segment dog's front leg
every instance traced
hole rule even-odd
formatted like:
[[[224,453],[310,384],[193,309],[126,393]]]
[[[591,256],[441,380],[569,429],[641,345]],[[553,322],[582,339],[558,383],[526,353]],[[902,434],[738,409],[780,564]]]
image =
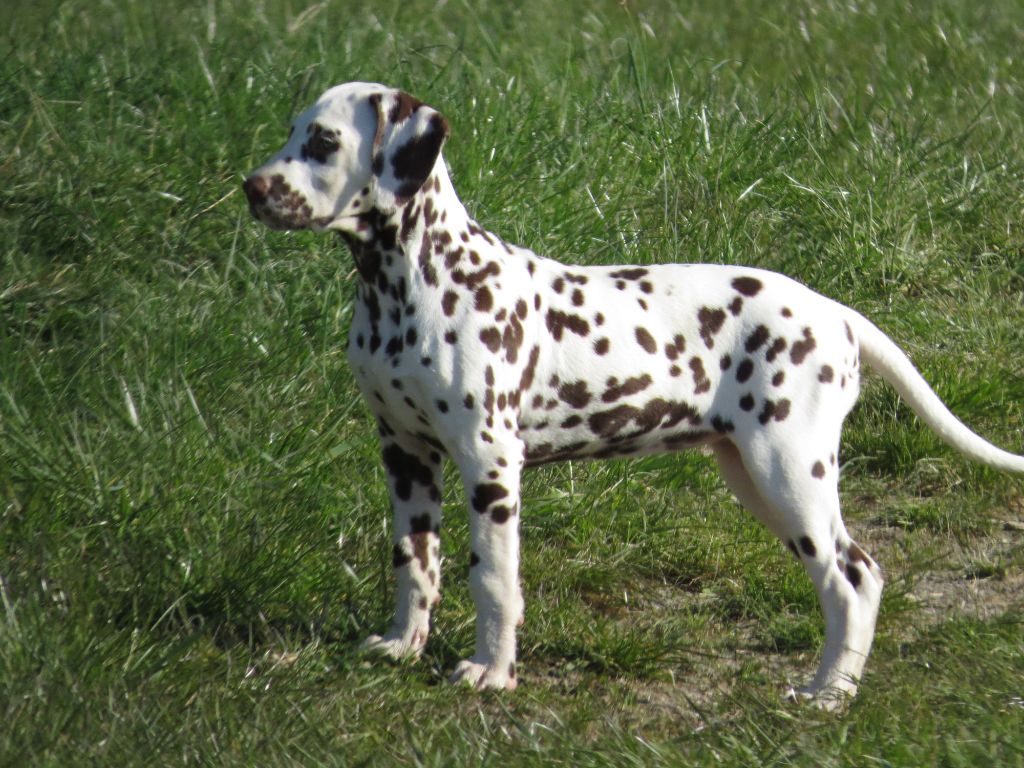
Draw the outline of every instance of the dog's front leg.
[[[476,454],[459,462],[469,504],[471,544],[470,567],[470,587],[477,613],[476,651],[470,659],[460,662],[452,677],[452,682],[464,682],[479,688],[497,688],[512,689],[516,687],[516,626],[522,622],[523,604],[519,583],[519,539],[520,477],[523,459],[523,444],[510,435],[503,439],[494,436],[494,442],[478,444]]]
[[[397,585],[397,594],[395,614],[390,629],[383,635],[370,635],[363,644],[363,649],[382,653],[395,659],[420,655],[428,637],[430,609],[440,598],[440,571],[439,538],[441,519],[442,466],[440,455],[428,449],[414,450],[412,446],[401,446],[392,441],[382,440],[382,452],[393,508],[393,563]]]

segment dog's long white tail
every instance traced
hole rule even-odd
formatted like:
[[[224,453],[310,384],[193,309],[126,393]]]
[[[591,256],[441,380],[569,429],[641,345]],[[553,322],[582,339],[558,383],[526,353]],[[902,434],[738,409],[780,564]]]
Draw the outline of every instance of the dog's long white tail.
[[[857,335],[862,359],[892,385],[918,416],[948,444],[973,459],[998,469],[1024,473],[1024,458],[996,447],[972,431],[951,413],[914,366],[908,357],[884,332],[864,317],[852,311],[850,321]]]

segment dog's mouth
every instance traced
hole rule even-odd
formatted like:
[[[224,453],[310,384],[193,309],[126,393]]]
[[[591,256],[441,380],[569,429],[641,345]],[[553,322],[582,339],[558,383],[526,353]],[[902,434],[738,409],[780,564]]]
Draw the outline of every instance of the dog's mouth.
[[[323,227],[326,223],[314,218],[312,208],[303,195],[291,187],[282,175],[278,174],[268,177],[255,173],[243,182],[243,190],[249,203],[249,208],[252,216],[270,228],[276,230],[291,230]]]
[[[294,230],[307,228],[309,224],[309,215],[287,214],[283,215],[273,208],[265,204],[258,204],[250,202],[249,208],[252,216],[272,230],[281,231]]]

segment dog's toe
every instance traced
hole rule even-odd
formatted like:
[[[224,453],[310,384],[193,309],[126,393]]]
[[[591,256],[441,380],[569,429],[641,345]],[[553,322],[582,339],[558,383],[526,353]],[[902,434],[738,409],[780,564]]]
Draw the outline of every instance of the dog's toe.
[[[783,695],[783,701],[790,704],[809,705],[823,711],[830,712],[837,711],[848,703],[853,694],[846,690],[830,687],[819,690],[815,690],[810,687],[794,688],[790,686]]]
[[[515,664],[511,663],[504,667],[498,665],[479,663],[469,659],[459,663],[450,679],[453,684],[467,684],[479,690],[488,689],[514,690],[517,686],[515,673]]]
[[[416,630],[410,637],[406,638],[404,633],[390,632],[383,636],[379,635],[371,635],[364,640],[360,647],[361,651],[385,656],[394,660],[414,659],[419,657],[425,644],[426,637]]]

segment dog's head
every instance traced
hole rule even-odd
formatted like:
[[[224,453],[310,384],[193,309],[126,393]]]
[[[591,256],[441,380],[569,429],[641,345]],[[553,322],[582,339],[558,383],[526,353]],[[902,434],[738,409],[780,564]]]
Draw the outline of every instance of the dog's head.
[[[243,186],[253,216],[274,229],[299,229],[356,231],[360,215],[374,209],[389,215],[408,202],[425,183],[440,157],[440,151],[449,129],[444,116],[402,91],[371,83],[348,83],[327,90],[315,104],[295,119],[285,147],[245,179]]]

